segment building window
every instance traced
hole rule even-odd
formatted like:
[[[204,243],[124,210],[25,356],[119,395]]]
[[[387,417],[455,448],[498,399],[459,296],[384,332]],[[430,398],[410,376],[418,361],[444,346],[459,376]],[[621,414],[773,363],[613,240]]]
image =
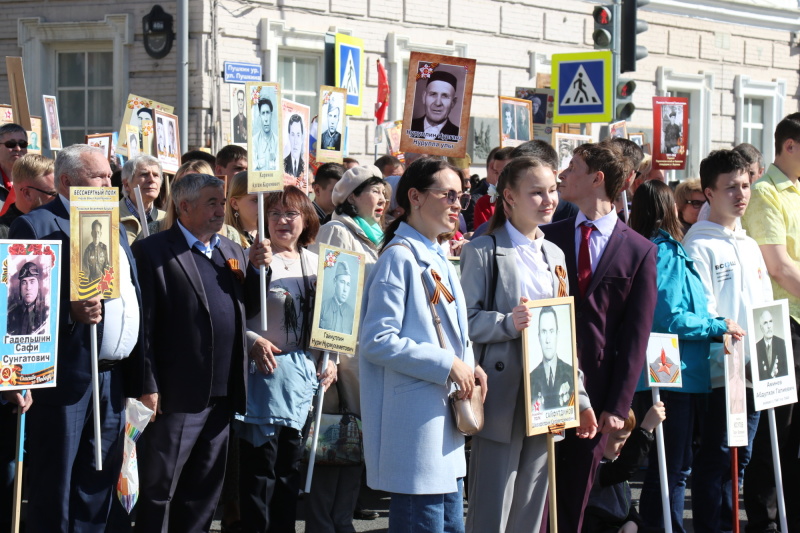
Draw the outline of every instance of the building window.
[[[94,51],[90,52],[57,52],[57,94],[58,110],[64,147],[76,143],[83,143],[87,134],[111,132],[115,130],[112,121],[114,115],[113,102],[113,53],[109,51]]]
[[[749,98],[745,98],[742,120],[742,142],[750,143],[763,153],[764,139],[764,114],[765,102],[763,99]]]
[[[321,83],[321,57],[317,55],[293,54],[289,51],[280,51],[278,58],[278,80],[281,85],[282,97],[311,107],[311,117],[316,116],[318,109],[318,94]]]

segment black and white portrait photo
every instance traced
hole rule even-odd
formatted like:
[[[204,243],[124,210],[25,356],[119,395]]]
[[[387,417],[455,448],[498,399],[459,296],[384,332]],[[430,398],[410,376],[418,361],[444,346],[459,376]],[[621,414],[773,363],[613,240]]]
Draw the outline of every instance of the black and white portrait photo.
[[[797,402],[797,393],[788,300],[783,299],[748,308],[747,326],[750,360],[750,372],[753,389],[753,397],[756,410],[763,410]]]

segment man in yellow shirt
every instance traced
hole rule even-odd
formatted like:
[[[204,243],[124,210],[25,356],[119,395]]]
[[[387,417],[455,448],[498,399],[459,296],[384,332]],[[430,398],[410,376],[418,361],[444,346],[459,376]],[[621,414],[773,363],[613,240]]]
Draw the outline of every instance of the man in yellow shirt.
[[[790,322],[793,351],[790,363],[794,365],[796,381],[800,373],[798,368],[800,345],[800,189],[798,185],[800,174],[800,112],[784,117],[775,130],[775,161],[754,185],[749,206],[742,220],[743,225],[750,235],[759,245],[772,281],[775,300],[788,298],[791,318]],[[748,531],[778,531],[776,490],[772,467],[772,457],[768,424],[762,419],[754,441],[752,458],[745,472],[744,500],[748,518]],[[784,501],[788,503],[787,508],[789,531],[800,531],[800,509],[790,503],[800,501],[800,485],[796,481],[800,471],[798,452],[800,445],[800,420],[792,420],[800,415],[800,409],[794,404],[779,407],[775,409],[784,491]]]

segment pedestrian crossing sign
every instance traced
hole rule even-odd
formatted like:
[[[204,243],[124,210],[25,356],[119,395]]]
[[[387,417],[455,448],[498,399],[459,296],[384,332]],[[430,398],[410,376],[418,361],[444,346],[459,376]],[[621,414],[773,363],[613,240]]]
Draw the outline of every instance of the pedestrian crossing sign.
[[[562,54],[553,54],[552,59],[552,87],[555,93],[554,123],[584,123],[599,122],[606,123],[612,121],[612,52],[607,50],[602,51]]]

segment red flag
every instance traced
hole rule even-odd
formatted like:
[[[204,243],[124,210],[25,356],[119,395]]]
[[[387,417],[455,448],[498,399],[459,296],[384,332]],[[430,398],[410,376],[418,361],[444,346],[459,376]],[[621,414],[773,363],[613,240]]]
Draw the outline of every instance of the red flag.
[[[390,89],[387,74],[385,69],[379,60],[377,60],[378,80],[378,97],[375,109],[375,116],[378,126],[384,122],[389,103],[389,97]]]

